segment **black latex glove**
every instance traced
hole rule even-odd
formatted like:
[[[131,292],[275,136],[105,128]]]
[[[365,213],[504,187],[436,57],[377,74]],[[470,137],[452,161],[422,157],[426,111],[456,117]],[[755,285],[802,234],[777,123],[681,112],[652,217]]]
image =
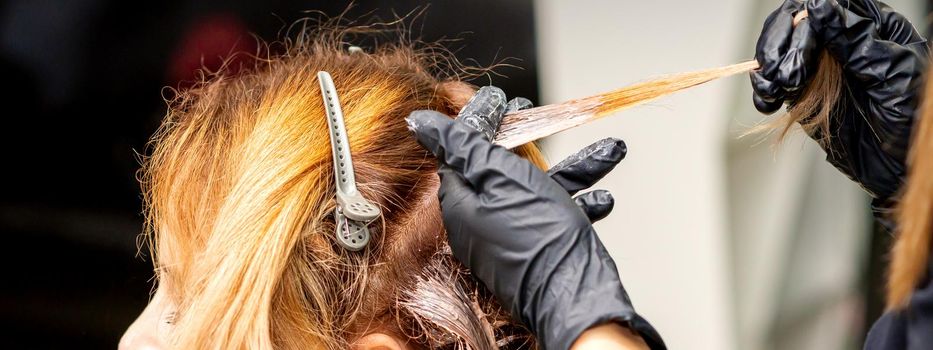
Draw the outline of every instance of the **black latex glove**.
[[[581,150],[557,164],[548,171],[548,175],[571,195],[590,187],[605,176],[625,157],[627,150],[624,142],[620,139],[608,138],[599,141]],[[487,139],[493,139],[504,114],[514,111],[533,107],[532,101],[518,96],[507,102],[505,93],[499,88],[492,86],[486,86],[479,89],[458,114],[457,120],[462,122],[483,133]],[[593,223],[608,216],[614,206],[614,200],[610,192],[603,190],[596,190],[574,197],[574,201]]]
[[[905,173],[905,158],[922,83],[920,79],[926,68],[928,47],[926,41],[903,16],[884,4],[873,0],[811,0],[804,3],[797,0],[786,0],[782,6],[767,18],[756,48],[756,57],[762,68],[752,73],[753,99],[756,108],[763,113],[771,113],[779,109],[784,102],[792,103],[816,72],[821,52],[825,49],[842,65],[848,92],[842,101],[838,116],[832,120],[827,160],[874,196],[876,208],[891,199],[902,183]],[[809,16],[796,27],[792,25],[794,16],[805,9]]]
[[[551,168],[547,173],[549,177],[567,191],[569,195],[573,195],[582,190],[589,188],[611,171],[625,156],[627,151],[625,144],[621,139],[607,138],[590,145],[570,156]],[[609,215],[614,206],[614,199],[609,191],[603,190],[596,190],[573,197],[574,201],[592,223],[604,218]]]
[[[620,280],[616,266],[597,236],[588,217],[576,204],[569,193],[587,187],[611,170],[624,153],[621,143],[613,140],[589,147],[582,153],[591,154],[561,163],[549,176],[513,153],[490,142],[487,135],[469,126],[484,124],[462,122],[470,113],[462,113],[458,122],[434,111],[415,111],[407,119],[419,142],[438,158],[441,183],[439,197],[449,243],[455,256],[472,271],[513,315],[528,326],[545,349],[568,349],[582,332],[594,326],[611,321],[621,322],[640,334],[653,349],[665,349],[664,345],[656,331],[634,311]],[[494,131],[506,108],[499,108],[501,101],[490,102],[480,96],[481,92],[469,104],[489,104],[496,115],[485,119]]]

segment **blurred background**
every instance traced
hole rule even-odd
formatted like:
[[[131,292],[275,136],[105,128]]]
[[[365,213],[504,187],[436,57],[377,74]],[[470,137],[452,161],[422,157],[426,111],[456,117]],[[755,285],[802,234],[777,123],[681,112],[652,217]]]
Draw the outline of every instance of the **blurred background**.
[[[3,125],[0,129],[0,157],[5,165],[0,193],[0,267],[0,324],[6,335],[4,348],[111,348],[146,304],[152,287],[151,260],[136,243],[142,230],[141,200],[135,174],[148,137],[155,131],[164,112],[163,86],[184,87],[200,67],[216,68],[231,52],[256,50],[253,35],[268,41],[278,39],[284,28],[316,9],[335,16],[347,9],[347,3],[331,1],[257,0],[132,2],[112,0],[0,0],[0,70]],[[866,195],[824,161],[822,151],[799,134],[777,147],[766,138],[738,136],[763,118],[752,108],[748,78],[742,75],[705,85],[542,141],[547,156],[554,162],[599,138],[615,136],[627,141],[630,154],[621,167],[598,185],[616,194],[616,210],[596,227],[620,267],[624,281],[639,311],[656,325],[672,349],[858,349],[869,324],[880,314],[884,254],[890,238],[872,224]],[[707,68],[752,59],[755,40],[766,15],[781,4],[779,0],[657,1],[577,0],[480,0],[430,3],[407,1],[359,1],[347,11],[348,18],[391,17],[427,7],[414,29],[425,41],[460,38],[449,45],[460,59],[486,66],[507,57],[518,67],[500,69],[501,76],[478,77],[474,85],[496,84],[512,95],[525,96],[543,104],[605,91],[660,74]],[[925,33],[931,0],[889,1]]]

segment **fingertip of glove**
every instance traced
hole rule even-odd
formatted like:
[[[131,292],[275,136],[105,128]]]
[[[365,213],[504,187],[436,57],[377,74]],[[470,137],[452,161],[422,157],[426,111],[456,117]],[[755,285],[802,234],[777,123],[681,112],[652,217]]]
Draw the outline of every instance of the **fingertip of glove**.
[[[610,191],[602,189],[598,189],[593,191],[593,198],[595,202],[606,207],[610,210],[614,205],[614,198]]]
[[[484,86],[477,90],[476,96],[480,98],[490,98],[501,101],[506,101],[506,95],[502,89],[498,87],[492,85],[488,85]]]
[[[416,110],[407,117],[405,119],[409,130],[414,133],[417,140],[431,152],[437,154],[436,145],[438,139],[443,130],[449,128],[454,121],[447,116],[438,112],[430,110]]]
[[[595,144],[597,149],[602,152],[605,158],[617,162],[625,158],[627,154],[627,144],[621,139],[612,137],[608,137],[599,141]]]
[[[762,97],[759,94],[755,93],[753,95],[753,103],[756,109],[761,113],[768,115],[772,114],[781,108],[784,102],[784,99],[769,100]]]
[[[418,134],[431,130],[435,130],[447,126],[454,121],[445,115],[435,111],[429,110],[416,110],[407,117],[405,119],[409,130],[417,134]]]
[[[522,97],[516,97],[507,102],[506,113],[527,109],[533,107],[533,103],[529,99]]]
[[[609,215],[614,207],[614,198],[610,192],[606,190],[596,190],[579,195],[573,198],[575,203],[584,213],[591,223],[594,223],[603,219]]]

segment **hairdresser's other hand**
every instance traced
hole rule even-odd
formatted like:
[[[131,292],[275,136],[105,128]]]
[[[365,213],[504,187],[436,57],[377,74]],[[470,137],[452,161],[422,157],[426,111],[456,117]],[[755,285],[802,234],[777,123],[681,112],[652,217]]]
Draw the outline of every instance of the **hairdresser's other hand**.
[[[921,87],[921,76],[926,69],[928,47],[926,41],[903,16],[884,4],[873,0],[810,0],[805,3],[795,0],[786,0],[782,6],[771,14],[766,21],[756,49],[756,58],[762,67],[751,74],[755,107],[763,113],[773,113],[785,102],[792,104],[816,73],[821,53],[824,49],[844,67],[844,78],[849,90],[832,122],[827,160],[848,176],[862,185],[876,200],[875,205],[881,205],[895,194],[903,179],[905,157]],[[805,9],[808,17],[794,27],[794,16]],[[818,138],[824,135],[810,135]]]
[[[533,331],[545,349],[568,349],[582,332],[594,326],[614,321],[622,323],[638,333],[653,348],[665,348],[654,329],[634,311],[620,280],[616,266],[597,236],[586,214],[576,205],[565,187],[527,161],[499,146],[493,145],[485,134],[470,126],[462,114],[457,122],[433,111],[415,111],[408,120],[420,143],[438,157],[441,182],[439,195],[449,242],[455,256],[495,293],[502,304]]]

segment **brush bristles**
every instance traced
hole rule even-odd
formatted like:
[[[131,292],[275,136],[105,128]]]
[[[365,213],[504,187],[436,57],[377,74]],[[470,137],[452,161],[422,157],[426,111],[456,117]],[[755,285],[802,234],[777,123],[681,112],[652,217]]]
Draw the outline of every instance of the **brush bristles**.
[[[700,71],[663,76],[649,81],[634,84],[611,92],[557,104],[543,106],[509,113],[504,118],[494,142],[509,149],[586,123],[628,108],[692,87],[717,79],[752,70],[760,67],[756,61],[748,61],[743,63]]]

